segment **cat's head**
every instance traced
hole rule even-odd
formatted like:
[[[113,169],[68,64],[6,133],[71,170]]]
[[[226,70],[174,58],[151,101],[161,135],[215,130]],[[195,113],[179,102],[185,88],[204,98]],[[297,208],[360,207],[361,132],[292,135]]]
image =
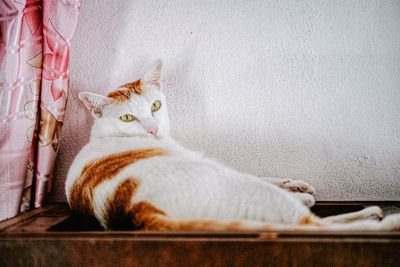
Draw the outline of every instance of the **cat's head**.
[[[121,86],[116,90],[109,93],[105,96],[87,92],[83,92],[79,93],[79,98],[85,105],[95,119],[91,135],[98,137],[121,136],[148,136],[158,138],[166,137],[169,133],[169,121],[166,103],[165,96],[161,90],[161,70],[162,64],[161,60],[156,60],[147,70],[141,78],[134,82],[125,84]]]

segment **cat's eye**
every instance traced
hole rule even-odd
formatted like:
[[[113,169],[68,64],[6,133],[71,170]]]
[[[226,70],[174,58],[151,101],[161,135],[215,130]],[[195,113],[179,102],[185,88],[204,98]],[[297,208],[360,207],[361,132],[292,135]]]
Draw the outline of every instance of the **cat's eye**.
[[[153,103],[151,108],[152,112],[154,112],[160,109],[161,105],[161,102],[158,100]]]
[[[129,122],[135,120],[135,117],[133,115],[129,114],[125,114],[119,117],[120,119],[121,120],[125,122]]]

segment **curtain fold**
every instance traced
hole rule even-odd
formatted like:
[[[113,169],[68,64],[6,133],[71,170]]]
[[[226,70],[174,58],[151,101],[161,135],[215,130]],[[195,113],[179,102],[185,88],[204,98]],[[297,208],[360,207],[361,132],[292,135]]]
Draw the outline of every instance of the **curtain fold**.
[[[51,188],[52,173],[63,121],[67,98],[68,86],[70,42],[77,24],[81,0],[1,0],[0,5],[0,179],[0,220],[12,217],[19,213],[33,207],[40,207],[44,202],[47,194]]]

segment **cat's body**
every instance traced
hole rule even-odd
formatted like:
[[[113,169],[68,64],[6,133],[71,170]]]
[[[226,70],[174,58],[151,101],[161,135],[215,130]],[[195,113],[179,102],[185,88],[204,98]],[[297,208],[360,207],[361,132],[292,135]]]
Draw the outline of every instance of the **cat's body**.
[[[107,222],[103,221],[107,199],[111,200],[117,188],[120,184],[129,179],[137,183],[135,194],[132,198],[132,203],[148,202],[173,218],[186,219],[206,219],[227,220],[242,219],[273,222],[294,223],[300,222],[302,218],[310,213],[305,206],[288,192],[258,178],[243,174],[228,168],[199,154],[186,150],[169,138],[158,140],[147,137],[109,137],[94,139],[85,146],[76,158],[67,183],[67,192],[69,192],[73,181],[73,177],[80,177],[83,169],[87,163],[104,157],[110,161],[114,154],[118,156],[128,151],[159,151],[154,156],[150,155],[146,159],[135,160],[135,155],[132,156],[132,164],[123,167],[110,179],[104,179],[93,189],[94,211],[96,216],[107,227]]]
[[[161,62],[157,61],[138,82],[125,85],[106,97],[88,93],[81,93],[80,97],[96,119],[92,131],[90,142],[78,153],[70,169],[66,183],[67,200],[73,209],[84,214],[94,216],[105,228],[141,228],[151,230],[240,230],[301,229],[358,229],[362,230],[393,229],[400,227],[400,216],[392,216],[381,222],[372,221],[370,217],[380,217],[382,211],[376,207],[340,217],[321,219],[313,215],[305,204],[313,205],[313,188],[304,182],[285,179],[256,177],[238,172],[200,154],[187,150],[175,142],[169,135],[169,123],[164,96],[160,89]],[[358,219],[366,219],[360,221],[344,223]],[[302,192],[294,193],[289,190]]]

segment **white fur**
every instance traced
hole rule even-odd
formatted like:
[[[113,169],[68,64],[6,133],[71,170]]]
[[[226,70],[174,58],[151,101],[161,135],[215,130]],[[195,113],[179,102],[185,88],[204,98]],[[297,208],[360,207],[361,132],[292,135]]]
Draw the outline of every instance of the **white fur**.
[[[314,189],[305,182],[285,179],[269,178],[260,178],[238,172],[200,154],[188,150],[176,143],[169,135],[169,121],[166,102],[159,83],[161,62],[157,61],[145,74],[143,79],[146,89],[142,95],[136,95],[124,103],[114,104],[106,97],[88,93],[81,93],[80,97],[85,103],[89,110],[96,110],[95,119],[89,143],[82,148],[70,168],[66,183],[67,199],[75,180],[80,176],[83,168],[88,162],[113,153],[150,148],[160,148],[165,151],[166,155],[140,160],[126,167],[113,178],[101,183],[94,191],[94,208],[97,219],[105,226],[104,213],[107,203],[121,182],[132,177],[139,182],[139,188],[131,200],[132,204],[142,201],[149,202],[166,213],[168,217],[179,220],[185,219],[244,220],[254,221],[254,225],[269,223],[296,225],[305,217],[312,214],[305,204],[313,205],[315,199],[309,194],[302,193],[314,193]],[[377,229],[380,223],[367,221],[360,225],[361,229]],[[118,118],[125,113],[131,114],[138,119],[132,122],[123,122]],[[151,113],[151,104],[157,100],[161,101],[161,109]],[[392,218],[385,222],[385,229],[396,227],[388,223],[400,221]],[[157,135],[148,134],[148,127],[158,127]],[[350,224],[348,229],[357,229],[357,224]],[[335,229],[346,229],[346,226],[335,226]],[[300,192],[295,194],[281,188],[296,191]]]

